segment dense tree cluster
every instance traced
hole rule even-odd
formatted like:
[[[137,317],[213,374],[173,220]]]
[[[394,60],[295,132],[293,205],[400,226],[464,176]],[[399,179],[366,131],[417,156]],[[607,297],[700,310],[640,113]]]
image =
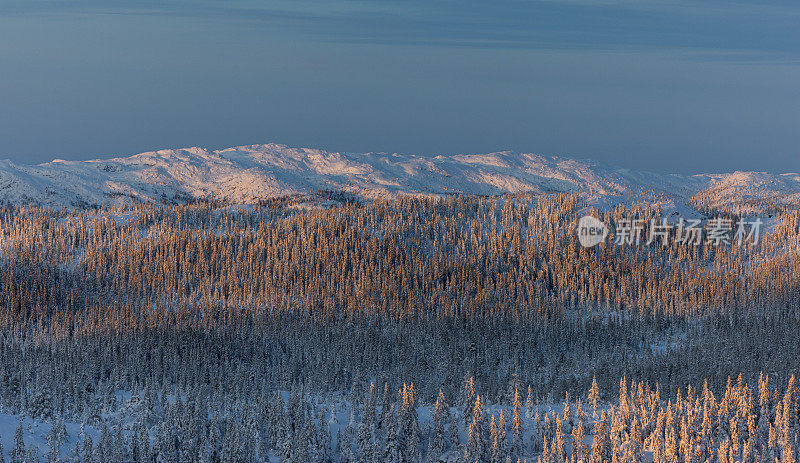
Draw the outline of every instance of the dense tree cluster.
[[[148,305],[161,305],[159,313],[174,320],[118,320],[128,330],[132,323],[206,327],[243,317],[256,319],[269,312],[300,312],[317,319],[372,317],[399,319],[457,317],[532,319],[562,315],[565,310],[619,310],[653,314],[693,316],[719,312],[792,306],[798,300],[800,265],[797,250],[799,212],[781,216],[757,246],[713,245],[704,238],[698,247],[671,239],[667,247],[659,240],[645,246],[651,220],[660,217],[660,210],[637,204],[595,214],[610,225],[626,218],[643,221],[641,245],[580,247],[574,233],[577,215],[586,212],[577,193],[548,196],[493,199],[453,197],[438,199],[412,198],[299,211],[282,207],[267,207],[251,210],[216,208],[211,206],[141,207],[132,210],[90,212],[5,209],[0,214],[0,229],[5,236],[3,274],[5,302],[22,310],[35,310],[37,306],[65,309],[113,303],[136,310]]]
[[[413,198],[363,204],[336,197],[312,208],[283,200],[245,208],[204,202],[181,206],[134,205],[112,210],[0,208],[0,408],[53,423],[70,420],[108,428],[101,436],[84,435],[73,454],[100,461],[260,461],[268,452],[286,461],[425,461],[432,455],[469,461],[501,461],[542,457],[542,461],[639,459],[645,447],[664,461],[772,461],[797,450],[795,374],[800,362],[800,212],[769,219],[759,245],[686,245],[674,239],[646,244],[651,219],[660,220],[661,210],[640,204],[599,212],[586,207],[578,193],[540,196]],[[588,212],[610,225],[627,218],[643,221],[640,245],[603,245],[589,249],[580,246],[575,233],[577,219]],[[619,394],[619,377],[635,379],[616,407],[601,409],[578,426],[581,405],[571,402],[562,413],[544,412],[542,404],[521,418],[521,402],[555,404],[565,392],[581,397],[595,378],[591,401]],[[744,383],[759,384],[761,371],[770,372],[769,398],[767,413]],[[330,426],[331,410],[337,399],[350,416],[339,426]],[[766,434],[750,434],[749,420],[765,421]],[[113,423],[118,416],[136,416],[135,423]],[[706,381],[703,391],[678,392]],[[53,441],[66,440],[54,424]],[[731,386],[726,380],[741,374],[742,380]],[[664,405],[659,393],[675,396]],[[788,393],[791,413],[782,402]]]
[[[800,439],[800,393],[793,375],[784,389],[773,385],[768,375],[761,374],[753,387],[739,377],[715,394],[706,384],[696,388],[690,385],[666,399],[659,385],[620,379],[616,400],[602,400],[596,380],[574,400],[541,402],[514,377],[508,386],[508,401],[494,402],[484,399],[474,378],[468,378],[457,395],[449,399],[440,390],[432,404],[419,403],[413,383],[404,383],[396,392],[385,382],[382,388],[356,380],[347,394],[325,400],[297,389],[284,393],[265,391],[252,398],[207,396],[197,389],[175,397],[148,387],[116,402],[113,396],[104,403],[104,420],[85,421],[78,434],[70,437],[62,419],[55,420],[48,431],[46,461],[69,461],[89,463],[122,462],[256,462],[271,459],[287,463],[304,462],[481,462],[494,463],[536,461],[540,463],[669,462],[797,462]],[[41,461],[37,447],[26,445],[22,425],[18,426],[9,459],[14,463]],[[83,428],[92,424],[99,432],[90,433]],[[63,448],[67,442],[74,443],[66,453]]]

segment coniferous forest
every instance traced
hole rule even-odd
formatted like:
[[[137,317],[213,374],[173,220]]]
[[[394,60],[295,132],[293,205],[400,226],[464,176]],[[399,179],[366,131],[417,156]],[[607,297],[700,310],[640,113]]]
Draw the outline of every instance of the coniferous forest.
[[[584,249],[574,233],[578,219],[587,212],[606,223],[629,219],[642,220],[646,238],[648,224],[664,215],[658,207],[636,203],[604,210],[588,209],[579,193],[486,197],[456,196],[364,202],[322,191],[314,203],[288,197],[246,207],[204,200],[181,205],[132,204],[111,209],[0,208],[0,421],[14,421],[15,434],[0,436],[0,462],[416,462],[795,462],[800,450],[800,392],[796,377],[800,363],[800,211],[788,211],[766,219],[760,242],[717,246],[707,241],[691,246],[674,239],[614,246],[614,230],[605,244]],[[703,213],[738,220],[737,212],[708,208]]]

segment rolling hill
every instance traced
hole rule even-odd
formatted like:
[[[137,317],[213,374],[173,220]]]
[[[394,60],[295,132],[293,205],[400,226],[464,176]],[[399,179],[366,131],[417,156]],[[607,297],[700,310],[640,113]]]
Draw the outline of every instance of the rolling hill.
[[[719,208],[759,212],[797,208],[800,203],[800,173],[774,174],[759,172],[743,172],[692,175],[660,174],[620,169],[589,161],[506,151],[493,153],[428,156],[378,153],[341,153],[305,148],[296,148],[273,143],[235,147],[213,151],[197,147],[154,151],[126,157],[80,161],[57,160],[37,165],[25,165],[6,160],[0,162],[0,202],[18,205],[79,206],[113,206],[133,199],[152,202],[185,202],[191,198],[217,198],[236,204],[254,203],[267,199],[289,196],[308,197],[319,191],[340,191],[362,199],[392,198],[401,195],[431,195],[454,194],[495,195],[524,192],[543,193],[577,190],[585,193],[589,205],[604,207],[636,201],[660,204],[664,210],[711,210]]]

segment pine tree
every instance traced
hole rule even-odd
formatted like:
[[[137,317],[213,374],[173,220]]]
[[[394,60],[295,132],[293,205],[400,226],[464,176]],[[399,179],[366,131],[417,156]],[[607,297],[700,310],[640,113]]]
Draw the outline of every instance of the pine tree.
[[[562,424],[560,416],[557,416],[556,421],[555,433],[551,447],[551,451],[555,458],[556,463],[564,463],[566,460],[566,451],[565,440],[564,435],[562,429]]]
[[[97,461],[111,461],[112,457],[113,445],[112,437],[106,425],[104,425],[101,431],[101,435],[100,440],[97,445],[95,449],[95,455],[94,459]]]
[[[369,463],[373,461],[372,450],[373,446],[372,437],[366,424],[362,423],[358,425],[357,446],[358,451],[357,454],[358,461],[362,463]]]
[[[593,417],[596,419],[598,417],[597,412],[598,403],[599,399],[599,390],[596,379],[596,376],[593,376],[592,383],[589,393],[588,398],[589,403],[592,408]]]
[[[400,463],[400,444],[398,441],[398,432],[396,420],[394,418],[394,413],[391,412],[391,405],[388,411],[389,420],[386,429],[386,440],[385,444],[384,457],[383,459],[384,463]]]
[[[58,441],[58,427],[54,424],[53,424],[47,436],[48,451],[47,458],[49,462],[54,463],[58,461],[60,451],[59,449],[60,445]]]
[[[118,462],[123,461],[127,461],[129,458],[127,443],[125,439],[119,426],[115,426],[114,434],[113,449],[113,456],[112,461]],[[198,455],[197,451],[194,452],[194,458]]]
[[[447,428],[447,447],[450,449],[456,449],[460,447],[460,439],[458,426],[456,420],[452,420]]]
[[[426,458],[428,463],[437,462],[444,452],[446,447],[445,428],[445,423],[448,412],[448,408],[442,391],[440,388],[434,408],[434,411]]]
[[[223,440],[221,455],[221,463],[232,463],[244,461],[245,458],[243,445],[241,441],[241,429],[238,422],[233,422],[227,428]]]
[[[419,426],[413,426],[406,445],[406,450],[407,460],[412,463],[421,463],[421,455],[419,449],[420,445]]]
[[[476,394],[473,410],[471,414],[472,420],[468,428],[468,433],[467,442],[465,446],[465,461],[484,461],[486,454],[486,449],[484,448],[483,425],[483,414],[480,396]]]
[[[532,389],[529,384],[527,391],[526,406],[526,415],[525,415],[527,419],[533,419],[535,412],[535,407],[533,397]]]
[[[475,406],[476,390],[475,392],[474,380],[472,377],[468,377],[465,382],[462,391],[461,401],[462,411],[463,409],[462,415],[465,427],[471,423],[473,419],[472,414]]]
[[[508,456],[509,451],[507,441],[507,424],[503,409],[500,413],[497,425],[497,435],[499,454],[501,457],[504,455]]]
[[[512,420],[511,424],[512,428],[511,449],[511,456],[519,458],[525,453],[523,438],[524,434],[524,428],[521,413],[521,405],[518,392],[516,389],[514,393],[512,416]]]
[[[23,463],[26,454],[23,436],[23,431],[22,424],[21,421],[15,432],[14,442],[14,446],[11,453],[11,463]]]
[[[494,413],[491,416],[489,428],[489,441],[491,446],[490,450],[489,455],[490,462],[495,463],[500,463],[500,450],[498,436],[498,431]]]
[[[281,420],[281,425],[278,436],[278,451],[279,461],[282,463],[295,463],[292,442],[293,437],[290,430],[289,418],[285,415],[283,420]],[[340,438],[337,441],[337,445],[341,445]]]
[[[83,439],[83,443],[80,452],[80,456],[82,463],[93,463],[93,453],[94,448],[92,440],[91,435],[85,434]]]
[[[576,460],[581,461],[585,461],[586,457],[586,450],[584,441],[585,433],[584,423],[581,419],[577,425],[573,427],[572,432],[573,444],[573,448],[572,452]]]

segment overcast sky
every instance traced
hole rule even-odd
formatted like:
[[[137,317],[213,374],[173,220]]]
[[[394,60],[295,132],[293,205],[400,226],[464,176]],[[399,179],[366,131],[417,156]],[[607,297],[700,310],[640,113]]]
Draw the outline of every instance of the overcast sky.
[[[82,159],[130,154],[166,147],[202,146],[212,148],[271,142],[341,151],[377,151],[427,154],[513,150],[591,159],[627,168],[683,173],[743,170],[800,171],[800,1],[534,0],[469,2],[441,0],[303,1],[1,0],[0,5],[0,157],[33,164],[57,158]]]

